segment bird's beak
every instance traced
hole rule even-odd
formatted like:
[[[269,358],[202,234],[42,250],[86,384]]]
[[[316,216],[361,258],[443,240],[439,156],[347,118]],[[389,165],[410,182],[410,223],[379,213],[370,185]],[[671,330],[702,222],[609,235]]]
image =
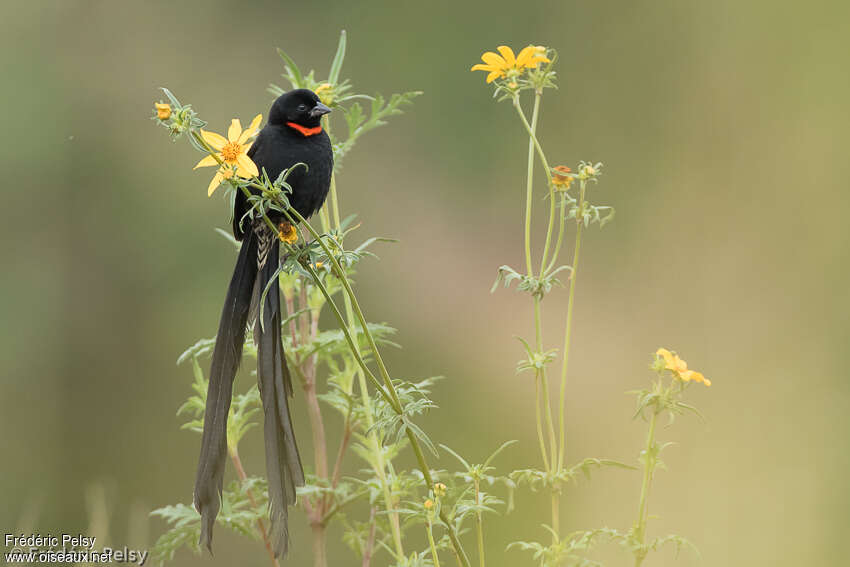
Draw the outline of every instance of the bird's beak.
[[[314,108],[309,112],[310,117],[319,117],[326,114],[331,112],[331,108],[325,105],[320,102],[318,102]]]

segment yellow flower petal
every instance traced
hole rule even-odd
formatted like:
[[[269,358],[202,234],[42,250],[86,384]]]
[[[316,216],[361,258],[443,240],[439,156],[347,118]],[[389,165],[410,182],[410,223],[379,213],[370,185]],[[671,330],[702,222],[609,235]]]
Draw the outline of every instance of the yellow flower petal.
[[[209,198],[220,185],[223,179],[223,175],[219,171],[213,178],[208,187],[208,196]]]
[[[687,371],[687,363],[676,354],[672,353],[666,349],[661,348],[655,353],[664,359],[666,369],[676,372],[680,374]]]
[[[281,241],[285,242],[289,244],[294,244],[298,239],[297,228],[288,222],[284,222],[279,225],[280,229],[278,235]]]
[[[237,166],[238,164],[237,175],[240,177],[248,179],[259,175],[258,169],[252,160],[243,153],[237,157]]]
[[[242,150],[246,155],[254,143],[253,141],[246,144],[242,145]]]
[[[241,135],[238,140],[239,144],[243,144],[249,139],[255,135],[257,131],[262,120],[262,114],[257,114],[254,118],[248,127]]]
[[[660,348],[656,351],[656,355],[661,356],[664,360],[666,364],[666,368],[672,370],[675,365],[675,358],[673,354],[668,350],[664,348]]]
[[[536,68],[540,62],[545,62],[547,63],[551,61],[547,57],[539,55],[534,55],[527,66],[530,68]]]
[[[529,45],[521,50],[516,59],[516,63],[518,67],[525,67],[530,65],[532,57],[536,53],[536,49],[533,45]]]
[[[473,66],[472,65],[471,71],[481,70],[490,72],[500,70],[499,68],[492,65],[480,64],[480,63]]]
[[[228,140],[222,136],[218,134],[213,132],[209,132],[201,129],[201,134],[203,138],[213,149],[217,150],[221,150]]]
[[[201,167],[205,167],[219,165],[215,158],[211,155],[207,155],[207,156],[200,160],[193,169],[197,169]]]
[[[497,68],[502,69],[506,67],[506,63],[504,59],[499,55],[495,53],[491,52],[485,52],[481,58],[484,62]]]
[[[487,78],[486,79],[486,83],[490,83],[501,76],[503,76],[503,72],[498,70],[495,70],[488,74]]]
[[[231,124],[228,129],[228,135],[227,133],[228,140],[234,142],[238,140],[242,132],[241,122],[235,118],[231,120]]]
[[[516,58],[511,48],[507,46],[498,46],[497,49],[504,59],[508,67],[514,67],[516,63]]]

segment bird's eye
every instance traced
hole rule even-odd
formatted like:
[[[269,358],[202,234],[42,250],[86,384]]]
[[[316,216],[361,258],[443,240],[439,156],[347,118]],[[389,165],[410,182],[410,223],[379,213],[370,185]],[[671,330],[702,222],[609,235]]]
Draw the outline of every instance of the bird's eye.
[[[297,111],[305,111],[307,107],[306,106],[305,104],[300,104],[297,109],[299,110]]]

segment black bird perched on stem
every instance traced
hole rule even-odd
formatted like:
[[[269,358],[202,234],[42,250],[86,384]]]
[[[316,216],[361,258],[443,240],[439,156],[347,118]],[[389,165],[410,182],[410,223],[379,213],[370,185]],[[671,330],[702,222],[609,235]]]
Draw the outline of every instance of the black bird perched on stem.
[[[211,550],[213,524],[219,511],[227,449],[227,420],[231,401],[233,380],[240,362],[246,327],[253,320],[254,341],[257,345],[257,374],[264,414],[264,430],[271,527],[269,536],[276,556],[284,555],[288,548],[288,507],[296,502],[295,486],[304,485],[304,476],[294,434],[288,403],[293,389],[283,350],[281,331],[282,317],[278,285],[270,285],[279,264],[279,239],[261,219],[251,220],[245,216],[250,207],[244,194],[237,191],[233,214],[233,234],[242,243],[223,309],[212,358],[200,455],[194,493],[194,503],[202,518],[200,542]],[[272,105],[267,125],[261,130],[248,153],[260,172],[264,169],[273,181],[284,171],[299,163],[307,165],[293,169],[287,180],[293,191],[289,196],[290,205],[304,218],[308,218],[322,206],[328,193],[333,166],[333,154],[329,137],[321,126],[321,117],[330,111],[311,90],[297,89],[281,95]],[[270,211],[269,217],[277,226],[288,222],[280,212]],[[260,297],[268,286],[263,308],[259,308]]]

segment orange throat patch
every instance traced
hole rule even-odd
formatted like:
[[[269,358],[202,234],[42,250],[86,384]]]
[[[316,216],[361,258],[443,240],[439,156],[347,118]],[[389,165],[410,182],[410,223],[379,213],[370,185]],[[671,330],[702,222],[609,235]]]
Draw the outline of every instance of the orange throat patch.
[[[311,128],[305,127],[296,123],[292,122],[287,122],[286,125],[296,130],[306,137],[316,135],[322,132],[322,127],[320,126],[315,127]]]

